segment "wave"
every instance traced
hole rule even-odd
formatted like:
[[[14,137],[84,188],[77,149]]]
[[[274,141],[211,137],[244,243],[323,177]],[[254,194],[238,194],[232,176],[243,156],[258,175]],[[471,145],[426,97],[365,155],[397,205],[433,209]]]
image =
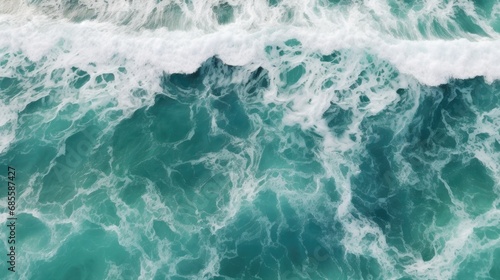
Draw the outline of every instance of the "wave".
[[[28,221],[19,228],[23,241],[19,250],[26,256],[21,278],[165,278],[177,276],[187,279],[225,278],[298,279],[354,278],[393,279],[471,279],[500,277],[497,266],[499,241],[500,115],[500,75],[499,4],[492,1],[473,3],[466,1],[241,1],[46,1],[6,1],[0,8],[0,163],[22,169],[19,220]]]
[[[417,40],[441,38],[473,38],[489,37],[498,38],[500,9],[500,5],[491,0],[478,3],[463,0],[457,1],[407,1],[401,2],[389,0],[383,1],[347,1],[341,0],[293,1],[265,0],[247,1],[161,1],[152,0],[142,1],[112,0],[101,2],[86,0],[61,0],[39,1],[34,0],[12,1],[8,0],[0,11],[18,16],[42,14],[52,18],[66,19],[76,22],[88,20],[112,23],[118,25],[125,25],[133,29],[152,29],[165,28],[169,30],[201,30],[209,32],[229,26],[236,26],[244,30],[258,30],[282,25],[311,27],[326,30],[336,30],[347,24],[352,29],[366,29],[367,32],[388,34],[396,38]]]

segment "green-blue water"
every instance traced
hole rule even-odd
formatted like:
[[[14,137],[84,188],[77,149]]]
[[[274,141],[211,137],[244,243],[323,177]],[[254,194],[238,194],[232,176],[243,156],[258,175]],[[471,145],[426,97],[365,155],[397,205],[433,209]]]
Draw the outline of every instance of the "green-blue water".
[[[500,279],[500,5],[498,1],[284,1],[106,1],[27,1],[6,1],[0,12],[0,158],[2,189],[0,197],[1,279],[424,279]],[[16,272],[8,271],[8,253],[7,166],[16,167]]]

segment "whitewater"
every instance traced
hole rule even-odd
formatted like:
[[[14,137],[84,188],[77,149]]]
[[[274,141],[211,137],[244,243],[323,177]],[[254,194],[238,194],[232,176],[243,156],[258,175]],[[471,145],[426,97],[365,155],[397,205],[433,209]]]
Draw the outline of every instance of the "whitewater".
[[[453,0],[309,0],[200,1],[196,0],[106,0],[3,0],[0,4],[0,161],[2,170],[16,168],[16,272],[9,272],[5,256],[0,263],[0,279],[477,279],[500,279],[500,2]],[[0,213],[2,256],[9,250],[7,225],[10,212],[2,209]],[[8,208],[7,171],[1,173],[0,209]]]

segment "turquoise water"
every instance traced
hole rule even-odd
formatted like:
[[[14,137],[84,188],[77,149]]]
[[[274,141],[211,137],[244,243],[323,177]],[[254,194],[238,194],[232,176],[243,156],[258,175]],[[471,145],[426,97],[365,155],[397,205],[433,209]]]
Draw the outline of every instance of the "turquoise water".
[[[6,1],[0,12],[0,165],[16,167],[16,272],[8,272],[5,254],[0,264],[0,279],[470,279],[500,279],[500,46],[500,4],[496,1],[251,1],[106,1],[24,1]],[[1,252],[8,252],[7,211],[1,210]],[[0,192],[0,208],[7,209],[7,191]],[[1,176],[5,186],[8,179],[6,171]]]

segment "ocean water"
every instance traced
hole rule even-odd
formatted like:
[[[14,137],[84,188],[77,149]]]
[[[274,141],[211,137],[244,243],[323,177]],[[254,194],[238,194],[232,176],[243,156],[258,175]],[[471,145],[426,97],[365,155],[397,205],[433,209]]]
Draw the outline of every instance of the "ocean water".
[[[458,0],[244,0],[147,0],[1,0],[0,11],[0,158],[2,189],[0,196],[1,279],[285,279],[500,279],[500,2],[493,0],[472,1]],[[7,191],[8,165],[16,169],[16,272],[8,271],[9,240]]]

